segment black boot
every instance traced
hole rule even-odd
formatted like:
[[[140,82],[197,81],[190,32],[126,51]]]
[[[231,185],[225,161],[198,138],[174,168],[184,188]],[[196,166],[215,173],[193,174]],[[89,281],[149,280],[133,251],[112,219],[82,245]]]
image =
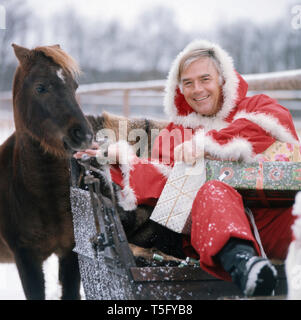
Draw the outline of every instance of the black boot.
[[[249,296],[268,296],[272,294],[276,285],[277,275],[277,271],[267,258],[258,257],[251,243],[247,241],[234,238],[231,238],[218,254],[217,257],[223,267],[231,276],[234,283],[240,288],[244,295]]]

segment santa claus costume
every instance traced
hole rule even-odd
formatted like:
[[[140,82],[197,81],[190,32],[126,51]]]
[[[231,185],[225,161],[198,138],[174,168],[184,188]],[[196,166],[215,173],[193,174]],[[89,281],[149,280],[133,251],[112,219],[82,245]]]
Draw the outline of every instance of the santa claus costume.
[[[118,170],[112,168],[111,172],[112,180],[121,186],[123,190],[118,194],[119,204],[126,210],[133,210],[140,204],[150,204],[154,206],[162,191],[171,168],[174,164],[173,151],[176,146],[193,137],[198,145],[198,129],[202,128],[205,132],[204,147],[206,153],[222,160],[233,160],[252,161],[256,160],[256,156],[263,152],[276,141],[280,141],[295,144],[299,142],[292,118],[288,110],[269,97],[263,94],[247,97],[248,84],[235,70],[232,59],[219,45],[201,40],[197,40],[189,44],[176,58],[169,73],[165,90],[164,109],[170,122],[166,129],[161,131],[154,144],[152,158],[147,161],[138,158],[132,153],[128,164],[121,164]],[[233,273],[230,277],[230,269],[221,264],[217,258],[230,239],[241,239],[253,244],[253,248],[258,256],[262,255],[261,244],[268,258],[285,259],[289,245],[292,240],[291,226],[295,218],[292,214],[292,208],[257,208],[252,210],[256,227],[252,225],[246,214],[241,195],[229,185],[219,181],[209,181],[201,187],[194,200],[191,212],[192,219],[191,238],[191,244],[198,254],[201,267],[212,275],[225,280],[233,280]],[[183,56],[196,49],[211,49],[220,65],[221,75],[224,81],[222,88],[222,106],[214,116],[204,116],[195,112],[186,101],[180,89],[178,80],[179,64]],[[176,129],[179,134],[173,135],[173,139],[168,143],[169,149],[163,148],[165,139],[170,139],[170,132]],[[254,227],[257,228],[261,241],[254,236]],[[185,129],[191,129],[191,136],[184,134]],[[123,152],[131,152],[127,146]],[[124,141],[119,144],[125,146]]]

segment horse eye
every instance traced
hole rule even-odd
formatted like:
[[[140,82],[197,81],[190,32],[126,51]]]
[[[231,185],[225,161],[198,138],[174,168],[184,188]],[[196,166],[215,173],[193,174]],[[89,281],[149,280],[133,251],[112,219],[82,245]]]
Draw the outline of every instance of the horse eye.
[[[47,91],[45,86],[41,84],[40,84],[36,87],[36,91],[39,93],[45,93]]]

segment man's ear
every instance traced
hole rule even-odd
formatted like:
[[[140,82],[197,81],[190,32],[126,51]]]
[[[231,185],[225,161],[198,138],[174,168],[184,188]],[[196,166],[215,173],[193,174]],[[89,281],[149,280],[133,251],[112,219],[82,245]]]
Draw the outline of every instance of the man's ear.
[[[28,59],[30,50],[24,47],[16,45],[17,44],[12,44],[12,46],[14,50],[15,54],[21,65],[24,64],[27,59]]]

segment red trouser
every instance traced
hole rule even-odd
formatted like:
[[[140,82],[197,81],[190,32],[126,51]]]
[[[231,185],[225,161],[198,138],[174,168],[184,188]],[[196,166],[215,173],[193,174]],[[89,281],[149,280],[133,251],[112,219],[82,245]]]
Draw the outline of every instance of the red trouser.
[[[224,280],[231,280],[229,274],[224,271],[220,264],[217,263],[213,257],[219,252],[231,237],[243,239],[252,241],[257,252],[260,256],[260,250],[252,231],[252,227],[245,213],[241,195],[234,189],[230,186],[220,181],[209,181],[201,187],[194,201],[191,213],[192,217],[191,244],[200,256],[200,266],[205,270],[215,276]],[[252,210],[257,228],[259,232],[261,241],[268,258],[281,259],[285,259],[288,247],[293,238],[291,227],[295,218],[292,214],[292,208],[257,208]]]

